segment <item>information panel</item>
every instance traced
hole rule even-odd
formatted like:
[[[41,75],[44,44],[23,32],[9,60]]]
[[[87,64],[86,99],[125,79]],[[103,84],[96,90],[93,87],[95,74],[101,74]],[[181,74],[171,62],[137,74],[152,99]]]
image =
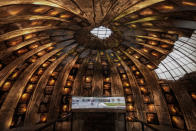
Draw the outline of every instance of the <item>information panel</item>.
[[[125,101],[124,97],[72,97],[72,109],[88,109],[86,108],[94,109],[98,109],[96,108],[103,109],[125,109]]]

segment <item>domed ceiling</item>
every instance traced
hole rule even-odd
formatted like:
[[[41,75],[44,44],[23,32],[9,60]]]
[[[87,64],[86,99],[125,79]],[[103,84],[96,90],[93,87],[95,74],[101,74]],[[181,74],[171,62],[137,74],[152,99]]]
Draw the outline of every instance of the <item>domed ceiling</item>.
[[[175,42],[180,41],[188,44],[187,39],[196,37],[193,33],[196,28],[196,4],[195,0],[1,0],[0,3],[0,92],[0,113],[2,129],[21,127],[38,121],[44,122],[53,117],[51,114],[56,112],[58,116],[63,116],[68,109],[69,111],[70,98],[72,95],[79,96],[125,96],[128,101],[131,90],[127,87],[134,86],[145,95],[146,89],[154,86],[152,81],[157,81],[158,79],[154,70],[157,69],[160,63],[164,65],[163,60],[174,50]],[[92,30],[101,26],[106,27],[112,31],[111,36],[105,39],[101,39],[91,33]],[[184,37],[187,41],[180,40],[179,37]],[[195,57],[191,59],[195,66]],[[102,35],[108,34],[103,30]],[[193,48],[195,54],[195,44]]]

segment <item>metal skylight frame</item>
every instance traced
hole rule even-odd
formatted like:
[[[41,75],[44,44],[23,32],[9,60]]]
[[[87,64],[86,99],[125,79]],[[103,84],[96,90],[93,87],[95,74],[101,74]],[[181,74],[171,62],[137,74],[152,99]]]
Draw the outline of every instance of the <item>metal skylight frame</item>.
[[[112,32],[110,29],[103,26],[102,26],[95,28],[89,32],[92,32],[90,33],[97,37],[101,39],[105,39],[111,36]]]
[[[196,71],[196,32],[195,30],[190,39],[189,38],[183,37],[179,38],[179,40],[174,43],[174,48],[172,52],[160,63],[158,67],[155,71],[160,79],[175,80],[177,80],[185,75],[185,74],[190,73]]]

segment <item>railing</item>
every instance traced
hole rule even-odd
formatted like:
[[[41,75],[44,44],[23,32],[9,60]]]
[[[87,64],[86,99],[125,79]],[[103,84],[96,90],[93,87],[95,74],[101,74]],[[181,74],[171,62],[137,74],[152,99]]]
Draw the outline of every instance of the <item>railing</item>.
[[[142,131],[146,131],[144,130],[144,126],[148,127],[154,131],[158,131],[159,130],[153,127],[147,123],[144,122],[140,120],[135,117],[133,119],[135,120],[133,121],[140,122],[142,127]]]
[[[56,122],[60,122],[64,121],[72,115],[72,113],[68,114],[64,117],[50,122],[48,123],[47,123],[41,127],[40,127],[34,131],[41,131],[46,128],[50,126],[53,126],[53,130],[55,131]],[[135,117],[132,119],[137,122],[140,122],[142,127],[142,131],[146,131],[144,130],[144,126],[148,127],[154,131],[158,131],[159,130],[153,127],[147,123],[144,122],[140,120]]]
[[[56,122],[60,122],[64,121],[72,115],[72,113],[68,114],[64,117],[50,122],[48,123],[47,123],[41,127],[40,127],[34,131],[41,131],[46,128],[52,125],[53,126],[53,130],[55,130]]]

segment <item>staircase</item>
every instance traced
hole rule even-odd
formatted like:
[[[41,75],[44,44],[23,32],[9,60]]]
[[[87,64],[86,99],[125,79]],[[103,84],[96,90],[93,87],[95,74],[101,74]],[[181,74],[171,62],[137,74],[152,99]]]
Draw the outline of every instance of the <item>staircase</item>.
[[[86,117],[84,121],[84,131],[115,131],[115,129],[114,114],[112,113],[89,113],[85,115],[87,116]]]

